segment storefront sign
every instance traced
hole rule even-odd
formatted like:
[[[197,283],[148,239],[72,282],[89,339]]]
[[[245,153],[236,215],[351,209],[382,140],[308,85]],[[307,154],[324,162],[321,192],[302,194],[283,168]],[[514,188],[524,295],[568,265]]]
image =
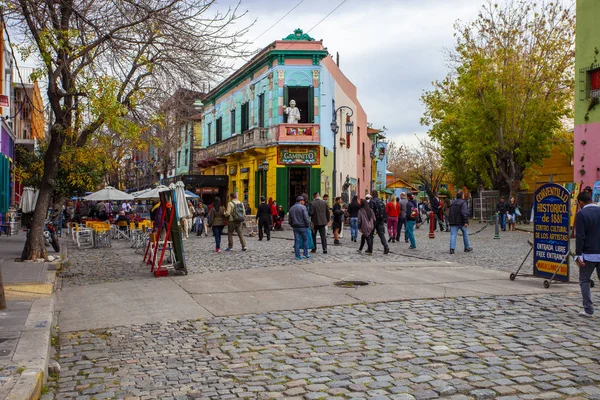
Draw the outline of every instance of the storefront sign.
[[[218,194],[219,190],[218,188],[201,188],[201,193],[204,194]]]
[[[244,167],[246,168],[241,168],[240,171],[240,173],[245,173],[249,172],[250,168],[248,167]]]
[[[278,164],[282,165],[289,164],[307,164],[305,165],[320,164],[320,155],[318,147],[280,147],[278,150]]]
[[[286,128],[286,135],[289,136],[313,136],[313,127],[295,127],[289,126],[287,127]]]
[[[9,97],[6,95],[0,95],[0,107],[9,107]]]
[[[568,190],[557,184],[552,183],[541,186],[534,194],[534,261],[533,271],[534,275],[548,279],[558,270],[555,277],[556,280],[569,281],[569,216],[570,212],[569,201],[571,196]]]

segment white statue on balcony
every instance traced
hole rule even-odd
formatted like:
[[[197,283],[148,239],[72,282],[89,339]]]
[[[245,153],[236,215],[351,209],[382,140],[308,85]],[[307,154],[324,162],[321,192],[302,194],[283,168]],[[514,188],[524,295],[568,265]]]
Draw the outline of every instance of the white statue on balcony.
[[[287,123],[290,124],[295,124],[299,123],[301,117],[300,112],[300,110],[296,107],[296,103],[295,100],[291,100],[290,103],[289,107],[284,107],[284,113],[287,114]]]

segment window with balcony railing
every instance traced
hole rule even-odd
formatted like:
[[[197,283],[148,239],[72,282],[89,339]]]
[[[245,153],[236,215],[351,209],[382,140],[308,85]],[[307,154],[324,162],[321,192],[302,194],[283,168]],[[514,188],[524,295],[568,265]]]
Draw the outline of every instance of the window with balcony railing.
[[[216,120],[216,142],[218,143],[222,141],[222,117],[221,117]]]
[[[248,102],[241,104],[241,131],[244,132],[248,130],[250,125],[250,121],[249,104]]]
[[[232,109],[230,115],[230,131],[232,137],[236,132],[236,110],[234,109]]]
[[[265,97],[264,93],[263,93],[258,96],[258,113],[259,127],[264,128],[265,126]]]

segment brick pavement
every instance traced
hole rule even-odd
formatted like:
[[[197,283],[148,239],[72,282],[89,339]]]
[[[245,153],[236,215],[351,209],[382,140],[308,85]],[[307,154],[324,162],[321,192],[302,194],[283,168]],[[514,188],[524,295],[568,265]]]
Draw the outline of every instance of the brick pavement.
[[[463,264],[510,271],[516,268],[529,249],[527,241],[532,234],[524,232],[501,232],[501,240],[493,240],[493,228],[489,227],[479,234],[471,236],[471,244],[475,251],[471,253],[463,253],[462,248],[462,239],[458,237],[457,254],[448,255],[449,241],[449,232],[436,232],[436,239],[429,239],[427,231],[424,226],[416,231],[417,249],[411,251],[404,241],[390,244],[391,253],[385,256],[379,239],[375,237],[374,256],[357,253],[359,243],[354,243],[349,240],[349,233],[347,229],[341,246],[332,246],[333,238],[328,236],[329,247],[326,255],[319,250],[310,260],[302,260],[303,263],[325,262],[330,263],[383,261],[395,261],[399,263],[421,259],[440,261],[451,261]],[[271,241],[260,241],[255,237],[247,237],[248,251],[242,253],[238,238],[234,238],[234,248],[232,252],[214,253],[214,240],[212,236],[204,237],[191,236],[184,244],[187,266],[190,273],[211,273],[243,269],[285,266],[297,262],[293,256],[293,234],[289,229],[282,232],[274,232]],[[62,286],[74,286],[137,279],[151,279],[150,269],[142,263],[142,255],[134,253],[127,241],[113,241],[113,246],[109,248],[79,250],[67,239],[69,251],[70,268],[63,272]],[[473,223],[472,230],[480,229],[479,224]],[[576,270],[572,278],[577,279]],[[532,262],[530,257],[528,266]]]
[[[370,304],[278,312],[203,320],[141,325],[87,332],[61,333],[59,360],[62,366],[56,399],[230,399],[237,398],[260,399],[278,398],[295,399],[433,399],[437,398],[462,399],[600,399],[600,335],[596,320],[581,319],[576,314],[580,300],[577,295],[551,295],[423,300]]]

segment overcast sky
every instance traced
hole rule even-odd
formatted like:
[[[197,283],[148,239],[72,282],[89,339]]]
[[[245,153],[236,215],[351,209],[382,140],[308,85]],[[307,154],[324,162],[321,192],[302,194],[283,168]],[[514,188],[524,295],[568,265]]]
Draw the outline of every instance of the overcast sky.
[[[368,119],[376,128],[386,126],[388,139],[409,144],[416,144],[415,133],[423,136],[427,129],[418,123],[424,109],[419,99],[424,89],[430,89],[432,81],[444,78],[447,72],[443,50],[454,45],[453,26],[457,20],[468,21],[475,19],[484,0],[348,0],[328,17],[318,23],[344,0],[295,0],[285,1],[263,0],[243,0],[240,9],[249,12],[240,25],[257,20],[247,36],[251,42],[300,2],[295,10],[255,41],[255,48],[261,48],[292,33],[294,29],[300,28],[317,40],[321,39],[331,54],[340,53],[340,67],[346,76],[357,86],[359,100],[367,113]],[[237,4],[236,0],[218,0],[217,8],[222,9]]]

